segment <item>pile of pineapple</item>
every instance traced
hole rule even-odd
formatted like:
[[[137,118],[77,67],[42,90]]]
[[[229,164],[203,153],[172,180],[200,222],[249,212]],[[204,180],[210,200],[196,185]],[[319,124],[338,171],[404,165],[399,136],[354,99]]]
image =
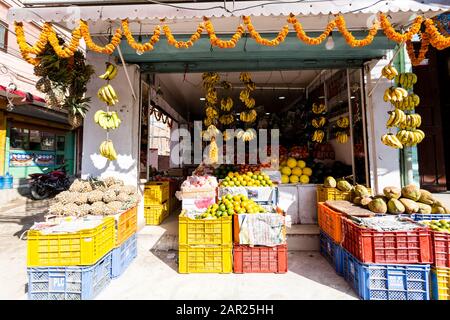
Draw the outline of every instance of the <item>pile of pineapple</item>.
[[[80,217],[88,215],[113,215],[137,205],[139,198],[136,187],[129,185],[124,185],[123,181],[113,177],[109,177],[102,180],[85,180],[77,179],[73,182],[68,191],[64,191],[55,196],[55,202],[49,208],[49,214],[59,216],[69,216]]]

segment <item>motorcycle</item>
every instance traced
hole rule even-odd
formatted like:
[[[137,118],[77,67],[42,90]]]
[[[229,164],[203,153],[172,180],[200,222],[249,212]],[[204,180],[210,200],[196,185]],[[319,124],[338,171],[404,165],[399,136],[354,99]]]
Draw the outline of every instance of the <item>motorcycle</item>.
[[[48,173],[35,173],[29,175],[30,179],[29,181],[30,191],[31,195],[34,200],[42,200],[48,198],[50,195],[55,194],[68,189],[70,186],[70,182],[69,178],[67,174],[66,165],[62,165],[64,166],[59,167]]]

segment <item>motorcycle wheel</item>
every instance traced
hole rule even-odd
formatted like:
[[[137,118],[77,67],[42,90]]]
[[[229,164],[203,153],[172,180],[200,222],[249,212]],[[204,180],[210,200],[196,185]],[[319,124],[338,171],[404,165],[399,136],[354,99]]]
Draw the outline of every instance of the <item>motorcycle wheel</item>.
[[[34,200],[42,200],[48,198],[50,193],[47,188],[35,184],[30,187],[30,191],[31,195]]]

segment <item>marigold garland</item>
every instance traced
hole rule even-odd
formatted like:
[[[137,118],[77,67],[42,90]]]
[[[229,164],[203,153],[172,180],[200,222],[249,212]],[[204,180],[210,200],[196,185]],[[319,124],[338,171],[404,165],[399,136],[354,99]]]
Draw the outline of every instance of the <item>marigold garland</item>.
[[[246,16],[243,16],[243,20],[251,37],[259,44],[266,46],[277,46],[282,42],[284,41],[287,36],[289,32],[289,26],[287,25],[283,26],[282,30],[278,33],[277,37],[271,40],[261,37],[260,33],[256,31],[256,30],[251,21],[250,17]]]
[[[424,60],[429,47],[430,41],[430,36],[426,33],[421,33],[421,45],[419,50],[419,54],[417,56],[415,55],[413,43],[410,41],[406,41],[406,46],[407,52],[413,66],[418,66]]]
[[[153,50],[154,46],[160,39],[161,27],[159,26],[156,27],[152,36],[149,40],[149,41],[143,44],[136,41],[133,36],[129,28],[128,20],[126,19],[125,18],[122,22],[123,33],[125,36],[129,45],[134,49],[137,51],[143,52],[147,52],[148,51]]]
[[[77,50],[79,45],[80,40],[82,36],[81,35],[80,27],[77,27],[77,28],[73,30],[71,39],[68,45],[66,46],[61,46],[59,43],[59,39],[56,33],[51,26],[51,32],[49,33],[48,40],[49,42],[52,46],[59,57],[66,58],[72,57]]]
[[[84,21],[80,19],[80,28],[81,34],[85,41],[88,48],[93,51],[98,53],[111,54],[113,53],[115,49],[120,43],[122,36],[122,30],[118,27],[111,39],[110,43],[104,46],[100,46],[94,43],[90,34],[88,24]]]
[[[177,48],[186,48],[192,47],[195,42],[200,39],[202,33],[204,29],[204,25],[200,23],[196,31],[190,38],[188,41],[177,41],[173,35],[169,26],[164,24],[163,29],[163,30],[169,44]]]
[[[307,36],[304,30],[302,25],[293,14],[291,14],[288,19],[287,21],[293,25],[295,31],[296,31],[298,39],[309,45],[318,45],[322,43],[329,35],[336,26],[336,24],[335,20],[333,20],[328,23],[326,28],[322,34],[317,37],[311,37]]]
[[[426,19],[425,24],[426,31],[430,37],[430,42],[433,46],[439,50],[442,50],[448,47],[450,47],[450,37],[443,36],[439,31],[436,26],[433,20],[431,19]]]
[[[35,55],[39,55],[43,52],[48,41],[49,34],[51,33],[51,24],[47,23],[44,24],[41,32],[37,41],[35,45],[31,46],[27,44],[25,35],[23,25],[22,23],[17,23],[16,21],[15,26],[15,31],[18,44],[21,52],[28,54],[30,53]]]
[[[217,37],[215,32],[214,27],[210,20],[206,18],[204,18],[204,22],[205,28],[210,38],[210,41],[211,45],[221,48],[234,48],[239,40],[240,40],[245,31],[244,27],[240,24],[237,29],[236,33],[232,36],[230,40],[222,40]]]
[[[395,41],[398,43],[405,42],[411,40],[414,34],[417,34],[420,30],[423,20],[423,16],[417,16],[408,31],[402,34],[395,31],[385,14],[380,13],[379,15],[382,28],[383,28],[384,32],[388,39]]]
[[[346,23],[344,17],[341,15],[336,18],[336,24],[338,29],[341,33],[348,44],[352,47],[359,47],[366,46],[373,42],[374,38],[378,31],[379,26],[378,23],[374,23],[374,25],[370,28],[367,36],[363,39],[357,40],[352,34],[346,27]]]

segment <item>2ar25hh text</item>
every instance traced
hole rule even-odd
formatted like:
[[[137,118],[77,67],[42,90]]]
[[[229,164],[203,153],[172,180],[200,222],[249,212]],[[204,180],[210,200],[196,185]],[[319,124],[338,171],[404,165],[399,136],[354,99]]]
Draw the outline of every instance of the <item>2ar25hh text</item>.
[[[221,305],[220,308],[220,314],[225,315],[273,315],[274,313],[274,309],[273,305]]]

